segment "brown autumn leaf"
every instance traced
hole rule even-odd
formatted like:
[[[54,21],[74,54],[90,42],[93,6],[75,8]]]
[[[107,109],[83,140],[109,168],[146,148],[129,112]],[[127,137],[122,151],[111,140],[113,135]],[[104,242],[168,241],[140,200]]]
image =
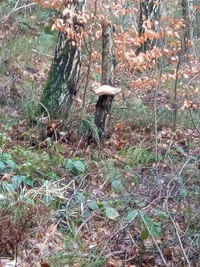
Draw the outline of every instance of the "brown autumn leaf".
[[[114,129],[116,131],[121,131],[125,129],[127,125],[127,122],[123,121],[122,121],[118,123],[117,123]]]

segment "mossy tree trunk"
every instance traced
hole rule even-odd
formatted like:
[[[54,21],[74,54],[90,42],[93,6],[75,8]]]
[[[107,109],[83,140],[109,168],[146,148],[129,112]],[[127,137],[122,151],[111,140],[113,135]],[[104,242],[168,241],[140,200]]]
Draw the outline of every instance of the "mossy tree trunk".
[[[145,33],[145,31],[144,22],[148,20],[154,22],[155,21],[159,21],[160,19],[160,0],[144,0],[140,2],[140,7],[139,26],[138,28],[139,36],[143,36]],[[154,39],[152,40],[148,39],[146,40],[145,40],[143,44],[138,48],[137,52],[145,52],[152,49],[156,44],[156,40]],[[151,30],[156,30],[155,24],[153,23],[152,22],[152,26]]]
[[[41,100],[42,105],[45,107],[51,116],[55,118],[60,116],[65,117],[68,115],[73,101],[73,99],[77,92],[78,88],[78,82],[80,77],[81,57],[81,48],[77,44],[76,40],[68,37],[67,33],[60,32],[58,36],[55,52],[54,58],[50,69],[47,82],[42,93]],[[82,11],[84,6],[85,2],[84,0],[80,0],[67,3],[68,4],[70,3],[76,11]],[[79,31],[81,26],[77,22],[76,24],[76,17],[73,21],[73,25],[74,31]]]
[[[102,24],[102,75],[101,84],[104,85],[109,85],[114,87],[115,79],[115,74],[114,72],[115,66],[114,62],[113,41],[112,37],[113,33],[113,28],[111,24],[105,21]],[[112,103],[114,96],[108,95],[101,95],[98,100],[96,106],[95,119],[95,123],[99,129],[99,133],[101,138],[109,136],[108,135],[108,129],[109,115]]]

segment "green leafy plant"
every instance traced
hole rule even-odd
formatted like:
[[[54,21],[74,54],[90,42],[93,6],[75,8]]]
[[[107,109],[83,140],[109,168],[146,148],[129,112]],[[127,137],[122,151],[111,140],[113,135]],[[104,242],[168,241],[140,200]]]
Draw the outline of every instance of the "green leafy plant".
[[[79,130],[81,134],[85,134],[90,133],[94,139],[95,139],[98,144],[100,140],[99,139],[99,132],[98,128],[95,123],[94,120],[94,116],[88,116],[82,120],[80,126]]]
[[[142,213],[140,213],[142,221],[145,227],[141,234],[141,238],[142,240],[146,240],[149,236],[150,235],[151,235],[156,238],[160,237],[161,233],[161,226],[160,222],[156,221],[154,221],[148,216],[143,216]]]
[[[22,185],[27,185],[32,187],[34,184],[32,179],[26,176],[21,175],[17,175],[12,177],[11,182],[3,182],[2,185],[3,189],[8,192],[12,192],[14,191]]]
[[[8,143],[9,139],[5,134],[1,133],[0,134],[0,144],[2,148],[4,146]]]
[[[156,154],[149,149],[147,148],[137,147],[131,147],[127,149],[129,150],[121,150],[120,154],[125,157],[127,158],[128,165],[131,167],[133,167],[139,165],[148,165],[153,163],[156,162],[162,158],[159,155],[159,159],[156,155]]]
[[[79,175],[85,172],[86,168],[86,166],[84,162],[80,159],[78,158],[74,158],[72,159],[68,159],[66,162],[65,166],[66,170],[70,172],[75,175]]]
[[[128,99],[125,104],[124,109],[118,106],[114,106],[113,109],[113,113],[115,118],[119,121],[123,121],[127,120],[129,121],[129,125],[134,128],[136,127],[140,128],[149,126],[153,124],[153,114],[151,109],[140,100],[137,100],[133,102],[132,100]],[[120,111],[124,110],[123,111],[123,112]]]
[[[102,168],[106,175],[105,176],[105,180],[108,181],[108,179],[111,183],[111,186],[113,190],[117,193],[118,193],[122,192],[124,188],[123,183],[124,177],[120,169],[114,165],[115,163],[111,161],[107,160],[106,162],[102,161],[100,163],[101,168]]]
[[[141,221],[144,225],[144,229],[142,230],[141,237],[142,240],[145,240],[151,235],[156,238],[160,237],[161,235],[161,223],[157,221],[153,220],[148,216],[143,214],[144,213],[140,211],[135,209],[128,213],[128,214],[125,218],[125,222],[132,222],[139,216]]]
[[[0,157],[0,173],[9,173],[13,171],[17,168],[17,164],[14,161],[11,154],[4,153],[6,154],[2,154]]]
[[[51,180],[57,180],[59,177],[57,173],[56,172],[56,168],[58,168],[58,166],[63,166],[65,160],[63,156],[59,154],[59,152],[55,146],[50,144],[48,150],[42,153],[39,151],[34,152],[22,147],[18,147],[17,145],[13,151],[12,149],[12,153],[17,160],[20,163],[18,167],[18,172],[21,174],[26,175],[29,177],[35,177],[37,171],[41,173],[42,173],[42,178],[46,178],[46,179],[50,177],[53,179]]]

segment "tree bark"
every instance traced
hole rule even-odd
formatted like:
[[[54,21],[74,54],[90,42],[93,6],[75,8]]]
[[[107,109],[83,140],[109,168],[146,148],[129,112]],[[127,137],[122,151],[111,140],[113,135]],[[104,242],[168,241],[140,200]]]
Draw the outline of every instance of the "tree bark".
[[[78,88],[78,82],[80,77],[81,57],[81,48],[77,44],[76,40],[68,37],[67,33],[60,32],[58,36],[55,52],[54,58],[49,72],[48,79],[43,91],[41,98],[41,102],[49,112],[51,116],[56,117],[66,117],[68,114],[72,104],[74,96],[76,95]],[[85,3],[85,0],[79,1],[67,2],[77,11],[82,11]],[[77,33],[80,29],[80,25],[78,25],[74,17],[73,24],[73,30]],[[63,19],[66,20],[65,16]]]
[[[144,25],[143,25],[146,20],[153,21],[159,21],[160,19],[160,0],[142,0],[140,3],[140,9],[139,26],[138,33],[139,31],[139,36],[140,36],[144,35],[145,31]],[[156,40],[154,39],[152,40],[148,39],[144,41],[143,45],[142,45],[138,48],[137,53],[142,52],[146,53],[145,52],[152,49],[156,44]],[[155,31],[156,29],[154,23],[151,29]]]
[[[114,63],[115,59],[113,49],[113,41],[112,37],[113,33],[113,28],[111,24],[107,22],[103,22],[102,27],[102,79],[101,81],[102,85],[109,85],[114,87],[115,79],[115,72],[114,74],[115,65]],[[108,95],[103,95],[99,97],[96,106],[95,119],[95,123],[99,129],[99,134],[101,138],[109,136],[108,135],[108,129],[109,115],[112,103],[114,96]]]
[[[195,17],[195,10],[193,0],[182,0],[182,14],[186,24],[183,34],[182,51],[185,53],[190,52],[191,48],[189,44],[189,41],[193,39],[193,29]]]

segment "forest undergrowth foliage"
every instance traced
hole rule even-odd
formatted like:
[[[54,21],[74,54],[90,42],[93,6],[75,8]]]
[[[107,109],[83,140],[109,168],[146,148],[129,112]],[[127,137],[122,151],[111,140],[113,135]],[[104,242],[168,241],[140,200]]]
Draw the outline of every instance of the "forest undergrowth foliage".
[[[7,266],[104,267],[159,266],[200,266],[200,242],[200,156],[199,61],[199,1],[194,1],[195,21],[189,21],[184,15],[184,8],[182,1],[176,1],[177,9],[171,1],[154,1],[154,5],[159,9],[159,14],[144,14],[143,4],[153,1],[90,1],[81,13],[70,7],[65,5],[65,1],[29,1],[15,1],[7,0],[0,3],[0,202],[0,266]],[[52,61],[59,31],[72,38],[76,45],[81,48],[81,73],[77,91],[68,118],[52,118],[48,108],[43,115],[38,115],[38,106],[42,106],[41,97]],[[111,108],[108,138],[102,142],[95,121],[95,106],[98,98],[92,90],[92,83],[101,81],[102,68],[101,63],[101,22],[105,19],[114,25],[113,37],[115,54],[115,85],[123,90],[115,98]],[[81,30],[74,33],[74,20],[80,24]]]

